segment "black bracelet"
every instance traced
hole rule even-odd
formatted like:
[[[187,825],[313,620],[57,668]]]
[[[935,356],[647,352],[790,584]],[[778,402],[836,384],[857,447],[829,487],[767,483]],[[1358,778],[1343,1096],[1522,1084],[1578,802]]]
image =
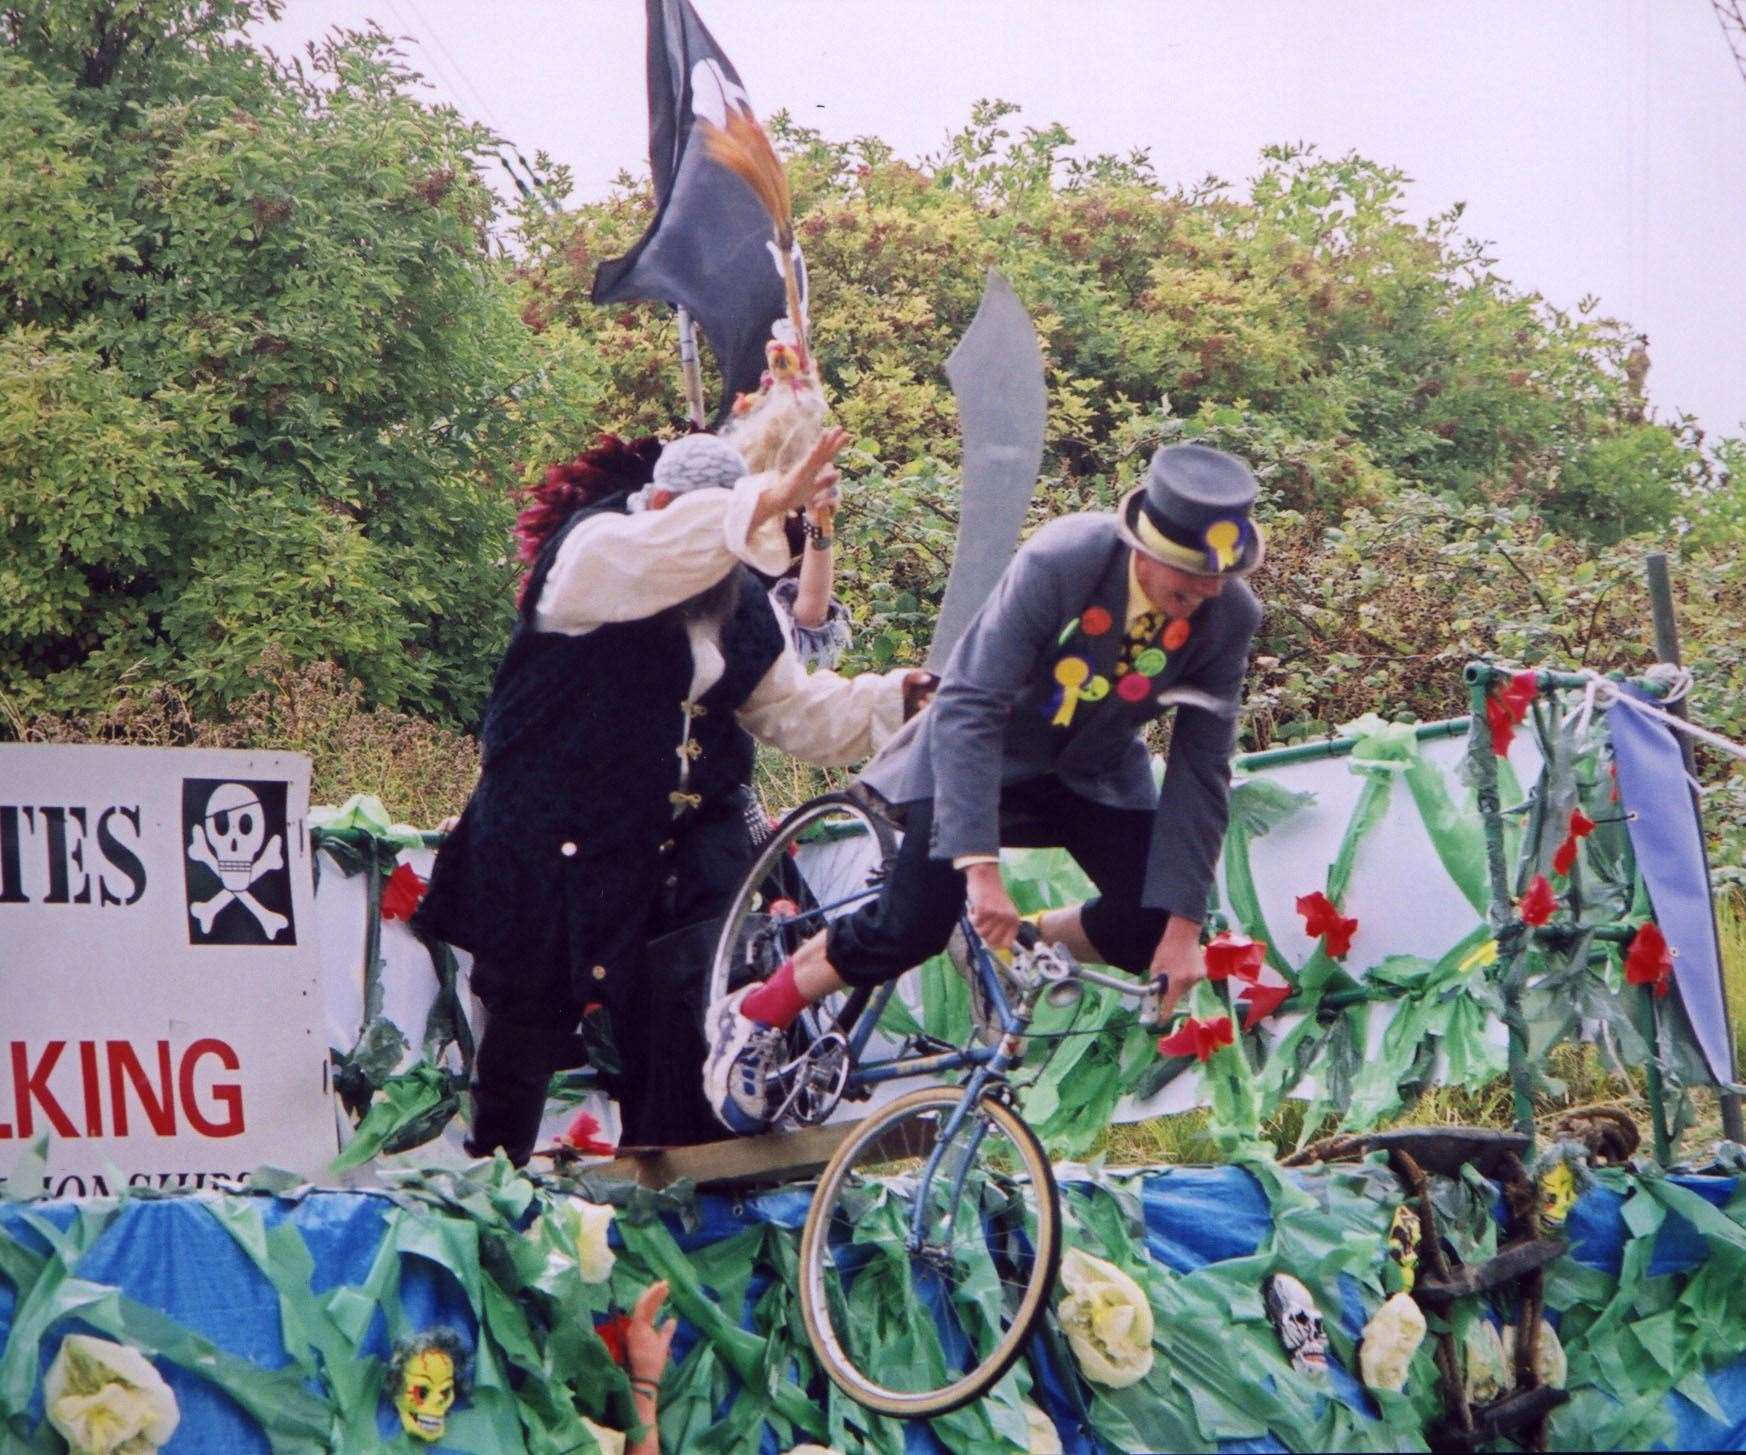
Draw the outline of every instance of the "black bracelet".
[[[803,529],[808,547],[821,550],[830,548],[834,539],[832,534],[809,520],[803,520]]]

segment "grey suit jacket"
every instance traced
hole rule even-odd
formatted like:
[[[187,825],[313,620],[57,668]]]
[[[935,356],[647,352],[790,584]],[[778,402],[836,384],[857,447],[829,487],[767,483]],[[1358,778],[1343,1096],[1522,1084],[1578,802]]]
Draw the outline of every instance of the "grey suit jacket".
[[[1235,745],[1237,709],[1261,606],[1244,582],[1234,581],[1194,613],[1189,640],[1172,653],[1142,700],[1131,703],[1112,691],[1098,701],[1078,701],[1070,725],[1053,725],[1059,694],[1053,670],[1062,654],[1086,655],[1093,670],[1110,682],[1122,641],[1129,582],[1129,549],[1117,536],[1113,514],[1081,514],[1051,521],[1024,544],[954,650],[934,702],[867,767],[861,780],[893,804],[933,799],[933,858],[997,851],[1001,785],[1053,773],[1071,790],[1101,804],[1155,811],[1144,893],[1144,904],[1200,922],[1205,915],[1214,867],[1227,824],[1229,764]],[[1166,710],[1158,695],[1187,687],[1229,706],[1224,712],[1179,705],[1161,792],[1156,788],[1141,729]],[[1114,625],[1098,635],[1075,635],[1071,625],[1093,607],[1102,607]]]

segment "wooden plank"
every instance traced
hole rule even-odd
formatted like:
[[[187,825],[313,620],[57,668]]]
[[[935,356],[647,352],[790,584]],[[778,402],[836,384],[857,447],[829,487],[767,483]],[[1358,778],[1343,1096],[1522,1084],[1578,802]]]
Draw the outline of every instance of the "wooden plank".
[[[1442,1308],[1455,1300],[1500,1287],[1548,1265],[1566,1252],[1568,1244],[1560,1238],[1545,1237],[1508,1245],[1493,1257],[1480,1263],[1464,1266],[1455,1271],[1447,1281],[1422,1275],[1415,1286],[1415,1296],[1422,1302]]]
[[[630,1182],[659,1189],[686,1178],[701,1187],[803,1180],[817,1175],[856,1124],[844,1123],[675,1148],[622,1149],[612,1161],[577,1164],[592,1177]]]

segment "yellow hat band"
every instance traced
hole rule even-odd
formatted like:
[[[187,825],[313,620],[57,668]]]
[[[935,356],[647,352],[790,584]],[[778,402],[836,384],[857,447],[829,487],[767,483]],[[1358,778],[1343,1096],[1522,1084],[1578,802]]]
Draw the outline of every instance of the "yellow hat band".
[[[1146,515],[1143,508],[1135,508],[1132,521],[1135,534],[1148,550],[1165,562],[1193,572],[1205,573],[1208,553],[1178,543],[1165,536]]]

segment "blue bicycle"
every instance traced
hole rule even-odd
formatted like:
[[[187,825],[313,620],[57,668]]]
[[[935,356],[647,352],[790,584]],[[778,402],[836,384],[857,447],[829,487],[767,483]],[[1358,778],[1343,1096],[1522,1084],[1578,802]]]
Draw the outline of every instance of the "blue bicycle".
[[[1075,998],[1086,980],[1146,1002],[1147,988],[1083,968],[1059,949],[1030,942],[1003,963],[984,947],[964,915],[950,954],[969,984],[974,1029],[962,1046],[913,1032],[892,1050],[871,1045],[897,982],[841,993],[804,1012],[792,1028],[779,1080],[775,1131],[825,1122],[844,1100],[867,1099],[875,1087],[901,1078],[964,1075],[958,1085],[931,1085],[883,1105],[854,1127],[821,1173],[799,1247],[801,1306],[810,1344],[829,1376],[852,1398],[878,1412],[909,1418],[940,1415],[983,1395],[1016,1361],[1054,1286],[1061,1252],[1061,1211],[1051,1162],[1018,1110],[1009,1075],[1024,1056],[1028,1028],[1039,1000]],[[705,1003],[773,972],[804,940],[877,894],[897,842],[893,828],[852,794],[827,794],[799,806],[778,825],[735,895],[718,941]],[[803,846],[826,871],[833,854],[844,863],[815,877],[836,884],[823,901],[802,882],[791,857]]]

